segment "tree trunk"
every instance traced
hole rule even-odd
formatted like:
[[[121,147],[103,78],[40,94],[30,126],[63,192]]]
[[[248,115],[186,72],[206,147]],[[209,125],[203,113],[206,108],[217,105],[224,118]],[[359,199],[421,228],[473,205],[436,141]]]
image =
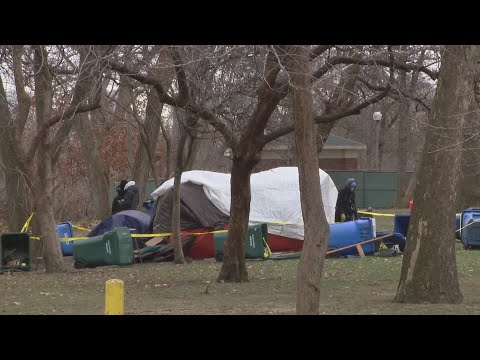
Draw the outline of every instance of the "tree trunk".
[[[308,68],[309,60],[309,53],[306,47],[302,46],[293,47],[294,54],[288,70],[292,80],[294,100],[294,130],[299,176],[300,193],[304,226],[304,243],[298,269],[298,288],[296,313],[300,315],[319,315],[321,271],[322,272],[329,235],[329,225],[326,219],[322,202],[317,150],[312,112],[312,96],[310,90],[310,81]]]
[[[111,215],[111,209],[109,201],[109,180],[105,166],[100,158],[99,152],[93,134],[92,134],[87,113],[76,114],[77,119],[75,124],[78,136],[80,140],[87,167],[87,171],[94,209],[95,219],[102,219]]]
[[[409,101],[407,98],[403,98],[399,105],[399,114],[398,139],[397,160],[398,158],[397,177],[398,181],[397,188],[397,199],[396,203],[397,207],[400,206],[402,200],[405,194],[406,188],[406,170],[407,164],[408,142],[409,107]],[[406,71],[400,71],[400,79],[399,83],[401,91],[406,92]]]
[[[166,179],[170,179],[171,177],[171,171],[172,165],[171,167],[172,159],[172,151],[171,134],[168,133],[168,129],[165,126],[162,119],[161,118],[160,123],[160,125],[163,138],[164,136],[166,147],[166,156],[165,154],[166,162],[166,166],[164,178]]]
[[[48,143],[49,139],[49,132],[47,131],[42,137],[37,149],[37,167],[36,190],[34,194],[35,210],[40,239],[43,243],[43,259],[45,266],[46,272],[60,272],[65,270],[60,244],[57,238],[56,227],[56,223],[54,218],[53,199],[52,154],[51,151],[51,144]],[[35,98],[37,129],[39,130],[51,113],[52,103],[52,79],[47,61],[47,53],[42,46],[37,46],[34,52],[35,88]]]
[[[173,198],[172,225],[172,230],[174,241],[174,262],[178,264],[185,264],[185,260],[182,247],[181,241],[180,202],[180,188],[183,169],[183,153],[188,134],[181,124],[179,124],[180,129],[179,133],[180,135],[177,148],[176,164],[174,180]]]
[[[234,282],[248,282],[248,274],[245,261],[245,243],[247,236],[249,218],[251,195],[250,178],[254,165],[250,166],[243,161],[234,159],[232,167],[231,178],[231,200],[229,229],[227,238],[224,245],[224,259],[220,273],[217,281]]]
[[[19,165],[18,154],[15,150],[13,151],[7,149],[9,142],[5,140],[5,134],[1,133],[0,136],[0,151],[2,162],[2,167],[5,173],[5,181],[6,203],[8,207],[5,212],[9,231],[14,232],[20,231],[25,222],[33,209],[33,205],[31,199],[31,195],[30,186],[27,185],[28,181],[27,174],[23,171]]]
[[[65,271],[64,261],[59,242],[57,238],[56,228],[56,224],[54,216],[53,201],[53,183],[52,170],[51,149],[50,145],[44,142],[39,145],[37,160],[37,175],[36,188],[39,190],[35,192],[35,205],[36,221],[43,246],[43,261],[47,272],[60,272]]]
[[[154,159],[154,155],[160,130],[160,124],[162,120],[161,115],[163,107],[163,104],[159,101],[157,92],[153,90],[148,91],[145,123],[142,129],[140,129],[140,142],[136,151],[133,169],[133,178],[136,182],[139,189],[139,195],[142,202],[145,197],[145,188],[151,171],[156,185],[159,186],[159,181],[160,179],[155,168]]]
[[[419,167],[418,181],[415,192],[415,206],[409,228],[409,236],[403,261],[399,285],[394,301],[402,303],[460,303],[463,297],[459,287],[457,274],[455,244],[455,210],[456,190],[460,162],[458,142],[468,107],[469,93],[473,88],[473,78],[468,71],[468,67],[471,63],[470,46],[447,46],[443,55],[432,113],[428,120],[428,127],[422,157]],[[467,65],[464,59],[468,59]]]

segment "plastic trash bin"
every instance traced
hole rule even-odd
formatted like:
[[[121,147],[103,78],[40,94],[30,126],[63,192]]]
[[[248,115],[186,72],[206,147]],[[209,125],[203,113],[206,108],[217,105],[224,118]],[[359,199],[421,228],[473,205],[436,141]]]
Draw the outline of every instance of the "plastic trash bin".
[[[268,228],[267,224],[261,224],[257,225],[249,226],[248,229],[246,245],[245,250],[245,258],[250,259],[262,259],[266,257],[266,248],[264,242],[268,245]],[[214,239],[215,259],[218,261],[223,261],[224,249],[224,243],[228,235],[228,232],[223,232],[214,234]]]
[[[31,250],[30,235],[27,233],[3,233],[0,238],[0,269],[5,270],[9,269],[29,271],[31,268]]]
[[[402,234],[407,239],[407,235],[410,218],[411,214],[395,214],[394,221],[394,227],[393,232]]]
[[[120,227],[107,232],[102,235],[97,236],[84,240],[74,241],[74,267],[78,268],[93,267],[111,265],[117,265],[124,266],[133,264],[133,250],[131,234],[129,229],[125,227]]]
[[[460,226],[461,228],[464,227],[461,231],[461,241],[464,248],[468,250],[469,246],[480,246],[480,208],[468,208],[462,212]]]
[[[69,222],[65,222],[57,225],[57,234],[59,239],[62,238],[69,238],[73,237],[73,227],[71,223]],[[67,242],[60,242],[61,249],[64,256],[72,256],[73,254],[73,241],[69,241]]]

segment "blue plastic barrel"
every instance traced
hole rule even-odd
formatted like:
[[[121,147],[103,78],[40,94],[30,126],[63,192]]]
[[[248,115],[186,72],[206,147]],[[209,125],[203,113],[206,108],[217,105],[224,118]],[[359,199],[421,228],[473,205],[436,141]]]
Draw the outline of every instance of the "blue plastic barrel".
[[[57,225],[57,232],[58,238],[69,238],[73,237],[73,229],[72,224],[68,222],[64,222]],[[60,242],[61,249],[64,256],[72,256],[73,254],[73,241],[69,241],[67,242]]]
[[[393,232],[395,233],[399,233],[403,235],[403,237],[407,238],[407,235],[410,218],[410,214],[405,213],[403,214],[395,214],[394,221],[394,227]]]
[[[373,220],[365,218],[360,220],[331,224],[330,227],[330,235],[328,243],[328,250],[338,249],[350,245],[356,244],[374,238]],[[375,253],[375,246],[374,242],[373,242],[362,245],[363,252],[367,255]],[[334,254],[342,256],[357,255],[358,253],[356,246]]]
[[[461,241],[465,249],[469,246],[480,246],[480,208],[468,208],[462,212],[461,219],[460,227],[464,227],[461,231]],[[467,225],[472,223],[472,225]]]

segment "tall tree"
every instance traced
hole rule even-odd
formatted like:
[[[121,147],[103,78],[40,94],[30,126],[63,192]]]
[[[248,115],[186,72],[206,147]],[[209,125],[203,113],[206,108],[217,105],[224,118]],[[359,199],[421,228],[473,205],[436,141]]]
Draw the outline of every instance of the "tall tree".
[[[82,67],[70,83],[70,93],[54,96],[56,91],[67,89],[66,83],[59,86],[54,86],[54,77],[56,69],[52,61],[56,53],[56,48],[37,45],[31,48],[25,48],[25,64],[24,71],[28,71],[35,84],[28,84],[34,88],[34,96],[36,127],[29,139],[22,141],[22,134],[25,128],[24,117],[18,117],[13,121],[6,95],[0,96],[5,102],[0,101],[1,124],[8,120],[13,123],[5,129],[12,137],[8,142],[6,147],[2,148],[2,159],[17,159],[16,171],[20,171],[26,182],[26,191],[33,200],[33,205],[26,213],[36,212],[36,221],[35,232],[39,235],[43,244],[43,256],[46,270],[50,272],[60,271],[64,269],[63,261],[55,229],[55,223],[53,211],[52,147],[53,126],[80,113],[90,111],[99,107],[100,79],[96,78],[94,90],[89,87],[92,76],[97,73],[94,69],[101,64],[102,53],[95,50],[91,52]],[[26,84],[21,82],[20,76],[14,73],[18,87],[25,91]],[[16,200],[15,193],[8,194],[13,204]],[[2,83],[0,83],[0,95],[6,94]],[[5,174],[8,177],[17,175],[13,172]],[[16,223],[20,223],[26,219],[16,219]]]
[[[30,112],[32,101],[30,97],[25,90],[26,81],[24,75],[24,71],[22,67],[22,57],[24,54],[24,45],[20,45],[9,48],[5,47],[3,51],[11,51],[13,79],[15,83],[16,101],[16,106],[11,111],[2,77],[0,75],[0,151],[2,162],[2,168],[5,173],[6,201],[9,207],[7,214],[7,220],[9,231],[20,231],[24,223],[28,217],[32,209],[31,197],[29,193],[29,189],[32,185],[34,175],[24,165],[22,161],[22,155],[23,149],[21,145],[21,140]],[[5,62],[6,55],[3,56],[2,62]]]
[[[303,46],[291,46],[291,54],[287,68],[291,78],[294,102],[294,131],[299,174],[300,193],[304,226],[304,243],[298,269],[297,314],[319,314],[320,282],[329,235],[329,225],[326,219],[322,200],[318,162],[317,149],[312,107],[312,98],[309,71],[309,50]]]
[[[471,94],[474,90],[475,78],[473,74],[472,67],[479,59],[477,46],[446,46],[443,55],[432,112],[428,120],[425,143],[420,164],[415,194],[415,206],[408,231],[409,237],[402,263],[402,270],[395,301],[411,303],[460,303],[463,298],[458,282],[456,262],[455,239],[455,203],[460,161],[460,137]]]

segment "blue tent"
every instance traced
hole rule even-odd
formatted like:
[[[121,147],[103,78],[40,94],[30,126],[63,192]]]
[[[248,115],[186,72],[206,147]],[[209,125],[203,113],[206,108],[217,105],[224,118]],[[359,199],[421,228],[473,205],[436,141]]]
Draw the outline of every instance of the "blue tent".
[[[101,221],[87,236],[90,237],[101,235],[106,232],[119,227],[126,227],[130,229],[132,233],[136,233],[143,234],[147,233],[148,225],[149,227],[150,217],[143,212],[134,210],[126,210],[117,213],[106,218]],[[144,247],[143,241],[139,240],[141,241],[137,241],[138,248]],[[135,249],[137,247],[134,241],[133,245]]]

